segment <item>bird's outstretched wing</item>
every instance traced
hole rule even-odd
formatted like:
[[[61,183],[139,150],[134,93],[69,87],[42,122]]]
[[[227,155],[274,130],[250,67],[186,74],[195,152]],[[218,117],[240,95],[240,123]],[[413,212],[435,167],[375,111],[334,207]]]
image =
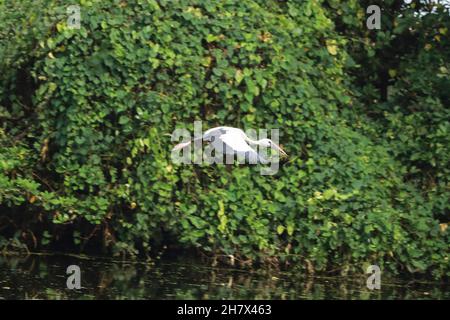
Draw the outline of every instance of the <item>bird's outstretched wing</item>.
[[[218,138],[222,135],[229,133],[238,133],[243,134],[245,133],[241,130],[236,128],[223,126],[212,128],[204,132],[203,136],[203,140],[209,142],[211,142]]]
[[[225,154],[232,155],[236,154],[239,162],[244,161],[248,163],[253,163],[255,164],[263,160],[253,148],[247,143],[242,135],[239,131],[233,131],[233,130],[221,135],[215,140],[212,143],[215,149]]]
[[[213,141],[217,139],[222,135],[228,132],[237,130],[240,131],[240,129],[229,127],[221,126],[223,127],[217,127],[209,129],[201,136],[193,139],[192,140],[183,142],[176,145],[174,147],[171,152],[174,152],[183,149],[191,145],[191,143],[196,141],[198,140],[202,140],[207,143],[213,142]]]
[[[242,153],[247,152],[251,152],[251,151],[255,152],[255,150],[251,148],[249,144],[244,140],[242,136],[234,132],[229,132],[218,136],[218,140],[220,141],[228,147],[227,150],[224,150],[224,153],[228,153],[225,151],[234,152],[238,152]]]

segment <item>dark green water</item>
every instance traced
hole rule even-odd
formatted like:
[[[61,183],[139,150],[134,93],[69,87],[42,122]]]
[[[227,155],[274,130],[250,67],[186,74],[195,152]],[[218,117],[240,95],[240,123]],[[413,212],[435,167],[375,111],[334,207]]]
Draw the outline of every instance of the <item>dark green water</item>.
[[[97,258],[85,258],[57,255],[32,255],[25,257],[0,257],[0,299],[450,299],[450,292],[448,284],[436,283],[416,283],[382,279],[381,289],[372,291],[366,288],[366,278],[345,278],[307,277],[302,275],[279,272],[249,272],[235,269],[211,268],[200,262],[160,261],[154,264],[130,262],[120,262]],[[66,270],[69,265],[79,265],[81,272],[81,289],[74,290],[67,289],[66,284],[67,277]]]

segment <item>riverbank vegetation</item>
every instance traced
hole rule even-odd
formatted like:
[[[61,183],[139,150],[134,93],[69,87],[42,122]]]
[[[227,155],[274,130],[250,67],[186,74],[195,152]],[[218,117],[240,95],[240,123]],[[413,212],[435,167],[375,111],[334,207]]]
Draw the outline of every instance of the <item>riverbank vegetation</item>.
[[[417,0],[408,5],[401,1],[276,1],[272,0],[180,1],[146,0],[80,1],[81,14],[80,29],[68,28],[65,1],[0,1],[0,249],[99,251],[106,254],[131,257],[150,256],[166,247],[200,252],[214,263],[233,263],[246,267],[261,265],[303,269],[308,272],[361,273],[372,263],[393,274],[446,278],[450,273],[449,258],[450,184],[450,117],[449,108],[450,69],[449,10],[442,5],[427,5]],[[201,120],[210,127],[224,124],[242,128],[279,128],[284,149],[290,155],[275,176],[260,176],[257,166],[235,166],[231,171],[222,166],[177,166],[170,161],[170,133],[176,128],[192,128],[194,120]],[[382,9],[380,31],[366,28],[366,7],[377,3]]]

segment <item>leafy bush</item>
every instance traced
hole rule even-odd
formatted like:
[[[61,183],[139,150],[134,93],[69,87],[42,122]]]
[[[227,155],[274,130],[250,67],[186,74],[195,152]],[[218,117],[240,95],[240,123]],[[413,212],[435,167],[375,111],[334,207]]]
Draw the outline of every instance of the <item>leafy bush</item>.
[[[336,31],[333,14],[322,1],[189,1],[117,1],[112,4],[100,1],[81,1],[81,29],[69,29],[66,23],[65,4],[60,0],[43,5],[38,1],[9,4],[1,2],[1,69],[0,113],[2,118],[0,161],[0,190],[4,236],[20,238],[34,247],[67,246],[83,249],[100,244],[111,254],[142,255],[167,245],[183,248],[196,248],[216,260],[237,261],[244,266],[259,263],[296,266],[310,271],[361,272],[367,264],[378,264],[388,271],[430,274],[440,278],[448,274],[448,232],[441,231],[434,212],[436,206],[418,186],[404,180],[410,167],[401,162],[408,153],[424,153],[418,158],[428,157],[426,150],[383,141],[395,129],[397,112],[393,112],[385,119],[392,124],[389,132],[380,132],[382,125],[360,109],[364,98],[353,94],[357,83],[349,83],[347,70],[360,51],[352,51],[347,34]],[[281,141],[291,157],[276,176],[261,176],[256,166],[236,166],[230,171],[222,166],[175,166],[170,159],[171,140],[167,134],[180,127],[192,128],[193,120],[202,120],[211,127],[223,124],[244,128],[281,128]],[[445,130],[432,127],[439,148],[440,165],[448,169]]]

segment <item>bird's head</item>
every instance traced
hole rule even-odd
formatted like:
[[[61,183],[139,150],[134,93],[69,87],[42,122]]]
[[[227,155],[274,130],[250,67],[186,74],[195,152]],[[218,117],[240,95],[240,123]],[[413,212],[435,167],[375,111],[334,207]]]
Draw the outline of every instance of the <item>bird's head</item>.
[[[287,156],[286,152],[279,146],[271,140],[266,138],[267,139],[263,139],[259,140],[259,145],[263,146],[264,147],[269,148],[269,147],[281,153],[282,155]]]

